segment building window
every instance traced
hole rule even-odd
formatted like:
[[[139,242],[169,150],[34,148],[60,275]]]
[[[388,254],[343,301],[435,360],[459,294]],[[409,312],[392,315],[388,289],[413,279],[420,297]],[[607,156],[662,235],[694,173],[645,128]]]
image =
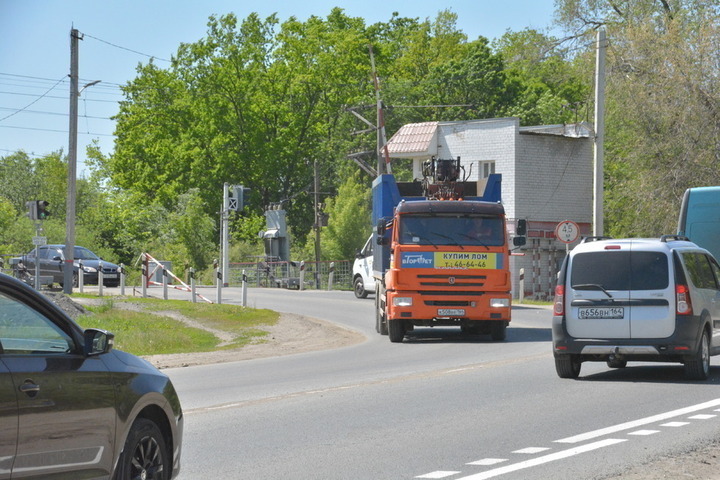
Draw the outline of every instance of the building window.
[[[480,162],[480,174],[481,178],[488,178],[490,174],[494,174],[495,172],[495,162],[493,161],[487,161],[483,162]]]

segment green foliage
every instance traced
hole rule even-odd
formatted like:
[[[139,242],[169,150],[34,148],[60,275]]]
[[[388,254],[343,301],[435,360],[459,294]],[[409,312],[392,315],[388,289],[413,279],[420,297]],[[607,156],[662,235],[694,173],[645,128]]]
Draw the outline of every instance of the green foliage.
[[[321,260],[350,260],[354,258],[355,253],[362,245],[370,232],[370,190],[358,181],[358,175],[348,177],[338,190],[338,195],[327,200],[323,211],[328,215],[328,226],[321,229]]]

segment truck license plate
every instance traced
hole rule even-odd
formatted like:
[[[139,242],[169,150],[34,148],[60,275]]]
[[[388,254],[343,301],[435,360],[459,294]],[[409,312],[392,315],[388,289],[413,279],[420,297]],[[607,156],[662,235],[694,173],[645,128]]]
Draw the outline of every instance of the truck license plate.
[[[578,317],[581,319],[620,319],[624,318],[624,307],[605,307],[601,308],[589,307],[578,308]]]
[[[463,309],[438,309],[438,316],[461,316],[465,315],[465,310]]]

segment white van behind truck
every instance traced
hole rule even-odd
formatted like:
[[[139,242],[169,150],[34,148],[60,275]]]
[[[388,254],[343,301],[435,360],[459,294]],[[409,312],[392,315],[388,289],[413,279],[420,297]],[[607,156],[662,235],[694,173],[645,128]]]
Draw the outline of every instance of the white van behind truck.
[[[557,374],[562,378],[578,378],[582,363],[587,361],[606,362],[610,368],[624,368],[628,361],[678,362],[683,364],[687,378],[704,380],[709,376],[710,356],[720,354],[720,267],[711,253],[682,237],[666,235],[659,239],[624,239],[620,240],[588,238],[570,252],[561,269],[556,289],[552,330],[554,354]]]
[[[366,298],[368,294],[375,291],[375,280],[373,276],[373,244],[371,235],[368,239],[363,248],[357,252],[353,267],[353,287],[356,298]]]

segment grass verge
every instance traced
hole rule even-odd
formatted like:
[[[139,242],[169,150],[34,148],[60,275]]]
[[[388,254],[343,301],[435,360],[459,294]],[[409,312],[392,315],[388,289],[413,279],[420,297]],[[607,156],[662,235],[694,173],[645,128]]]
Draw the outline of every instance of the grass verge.
[[[246,344],[262,342],[267,332],[262,328],[276,324],[279,314],[269,310],[246,308],[235,305],[193,303],[184,301],[172,300],[111,298],[104,300],[100,305],[85,307],[92,313],[78,317],[77,322],[84,328],[101,328],[114,333],[116,348],[137,355],[144,355],[201,352],[238,348]],[[224,332],[233,340],[222,342],[218,336],[202,327]],[[191,326],[170,316],[172,313],[181,315],[197,326]]]

